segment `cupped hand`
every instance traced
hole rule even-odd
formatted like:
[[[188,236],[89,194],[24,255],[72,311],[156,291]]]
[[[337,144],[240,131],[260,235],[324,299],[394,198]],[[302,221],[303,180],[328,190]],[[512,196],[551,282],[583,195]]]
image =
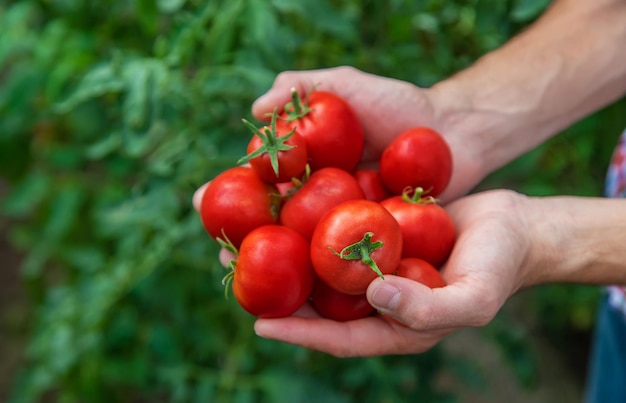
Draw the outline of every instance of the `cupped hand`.
[[[337,322],[314,316],[308,307],[302,308],[309,314],[277,319],[258,319],[255,324],[255,331],[259,336],[297,345],[342,357],[418,353],[428,350],[450,333],[460,328],[482,326],[490,322],[508,298],[523,286],[530,262],[531,245],[529,230],[525,218],[532,210],[526,197],[509,191],[491,191],[462,198],[447,207],[456,222],[459,236],[453,252],[442,273],[448,285],[442,288],[431,289],[418,283],[402,278],[388,275],[371,283],[367,292],[368,299],[382,315],[346,322]],[[384,314],[403,323],[406,327],[385,319]]]

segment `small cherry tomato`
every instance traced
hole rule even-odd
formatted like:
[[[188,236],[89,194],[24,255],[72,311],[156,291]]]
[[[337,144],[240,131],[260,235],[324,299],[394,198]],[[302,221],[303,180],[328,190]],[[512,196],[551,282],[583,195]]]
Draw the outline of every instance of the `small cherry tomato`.
[[[302,306],[311,294],[315,281],[315,275],[311,265],[309,244],[300,234],[286,227],[278,225],[267,225],[255,229],[244,238],[236,258],[232,280],[233,292],[238,303],[249,313],[260,318],[272,318],[289,316]]]
[[[425,260],[416,258],[403,258],[400,262],[395,273],[394,274],[401,277],[407,278],[425,285],[431,288],[438,288],[446,286],[446,283],[439,270]]]
[[[260,129],[256,128],[253,124],[244,119],[244,123],[254,134],[247,147],[247,155],[239,160],[238,163],[248,162],[262,180],[272,183],[278,183],[290,181],[294,177],[299,177],[304,173],[307,162],[307,155],[306,142],[295,129],[290,129],[284,125],[276,125],[276,112],[273,112],[271,124]]]
[[[383,277],[395,270],[401,258],[402,244],[402,236],[399,225],[392,215],[378,203],[363,199],[345,202],[332,209],[322,217],[314,231],[311,242],[311,257],[314,269],[320,279],[338,291],[351,295],[364,294],[370,282],[378,276]]]
[[[363,191],[366,199],[379,202],[392,196],[392,195],[382,182],[379,171],[374,169],[356,169],[353,174]]]
[[[361,159],[364,147],[364,139],[362,126],[355,111],[344,99],[334,93],[323,91],[314,91],[301,98],[296,91],[292,89],[292,102],[286,105],[281,117],[284,123],[290,128],[296,128],[297,132],[305,139],[310,165],[313,172],[324,167],[336,167],[351,172],[357,165]]]
[[[235,247],[239,247],[244,237],[252,230],[260,226],[277,223],[280,205],[280,199],[276,187],[261,180],[249,166],[232,167],[218,175],[208,184],[201,201],[200,212],[202,222],[206,230],[213,239],[222,238],[226,235]]]
[[[456,237],[455,225],[451,217],[443,207],[437,204],[436,200],[432,197],[424,196],[421,189],[416,189],[411,197],[409,189],[400,196],[394,196],[379,203],[392,214],[399,224],[403,238],[403,244],[402,257],[414,257],[424,259],[438,268],[446,261],[454,245]]]
[[[318,279],[313,290],[311,298],[312,303],[317,312],[323,317],[337,321],[347,321],[359,319],[368,316],[374,312],[374,308],[372,307],[367,299],[366,294],[350,295],[342,293],[329,286],[322,281]]]
[[[428,191],[430,195],[437,196],[443,192],[449,183],[452,172],[452,155],[448,144],[438,132],[428,127],[415,127],[404,132],[394,139],[384,150],[380,159],[380,172],[383,183],[394,195],[400,195],[406,187],[416,188],[420,187]]]
[[[285,201],[280,213],[280,223],[297,231],[309,241],[321,217],[332,208],[346,201],[356,199],[364,199],[364,194],[356,180],[350,173],[334,167],[327,167],[314,172],[292,196]]]

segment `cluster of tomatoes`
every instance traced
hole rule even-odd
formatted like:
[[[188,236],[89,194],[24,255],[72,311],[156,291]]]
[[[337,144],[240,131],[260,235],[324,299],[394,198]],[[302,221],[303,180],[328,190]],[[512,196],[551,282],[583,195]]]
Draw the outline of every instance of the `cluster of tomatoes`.
[[[352,320],[370,315],[374,312],[365,295],[369,283],[376,278],[391,274],[409,278],[433,288],[446,285],[438,270],[448,257],[455,241],[455,228],[452,219],[434,198],[446,188],[451,176],[452,158],[448,145],[436,131],[426,127],[416,127],[398,135],[381,154],[378,169],[358,169],[364,147],[363,129],[354,110],[345,100],[333,93],[313,90],[302,98],[292,89],[292,99],[281,114],[273,113],[271,123],[260,128],[244,120],[253,134],[240,164],[224,171],[211,181],[203,194],[200,210],[202,221],[209,235],[235,256],[229,265],[230,272],[225,278],[239,304],[252,315],[265,318],[290,316],[309,299],[321,316],[340,321]]]

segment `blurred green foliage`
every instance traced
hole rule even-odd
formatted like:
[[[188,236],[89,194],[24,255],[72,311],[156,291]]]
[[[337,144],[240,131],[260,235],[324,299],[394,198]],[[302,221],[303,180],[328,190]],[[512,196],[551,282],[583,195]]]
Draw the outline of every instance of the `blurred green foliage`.
[[[11,191],[0,203],[1,214],[13,220],[9,240],[26,255],[22,270],[32,310],[26,361],[11,394],[15,402],[36,401],[46,396],[60,401],[337,402],[453,401],[455,397],[436,388],[436,378],[443,371],[451,371],[470,384],[479,384],[470,364],[446,356],[439,347],[419,356],[343,360],[254,337],[251,317],[223,297],[216,245],[207,237],[189,201],[195,188],[240,157],[249,135],[241,123],[254,99],[268,88],[279,71],[345,65],[427,86],[461,69],[486,52],[497,47],[529,23],[546,7],[548,0],[392,0],[387,2],[315,0],[110,0],[21,0],[0,2],[0,172]],[[486,180],[483,187],[507,186],[532,194],[599,194],[608,155],[623,121],[623,103],[596,114]],[[558,297],[560,330],[574,323],[588,329],[596,291],[571,289]],[[519,355],[519,338],[496,331],[506,350]],[[537,303],[538,312],[548,304]]]

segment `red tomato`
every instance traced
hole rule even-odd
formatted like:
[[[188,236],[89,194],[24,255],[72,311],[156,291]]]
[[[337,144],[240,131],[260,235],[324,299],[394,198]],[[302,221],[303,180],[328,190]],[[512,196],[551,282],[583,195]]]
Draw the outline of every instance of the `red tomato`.
[[[441,274],[433,265],[424,260],[416,258],[403,258],[400,262],[396,271],[394,274],[401,277],[407,278],[425,285],[431,288],[438,288],[446,286],[446,283]]]
[[[258,228],[249,233],[243,240],[236,260],[232,282],[233,290],[236,299],[241,306],[252,315],[262,318],[272,318],[289,316],[302,306],[311,294],[315,281],[315,276],[311,265],[309,243],[298,233],[286,227],[277,225],[266,225]]]
[[[312,173],[310,177],[304,183],[284,204],[280,213],[280,223],[297,231],[308,240],[310,240],[316,226],[321,217],[334,207],[345,201],[364,198],[364,194],[354,177],[349,173],[338,168],[326,167]]]
[[[404,132],[394,139],[383,152],[380,159],[380,172],[383,183],[393,194],[400,195],[406,187],[416,188],[420,187],[428,191],[430,195],[436,196],[442,193],[449,183],[452,172],[452,155],[448,145],[442,136],[434,130],[426,127],[415,127]]]
[[[402,196],[394,196],[379,203],[392,214],[399,224],[402,233],[403,241],[402,257],[414,257],[424,259],[438,268],[446,261],[456,240],[456,232],[454,223],[451,217],[444,208],[437,204],[433,197],[421,197],[421,190],[417,189],[412,199],[406,191]]]
[[[295,127],[299,134],[305,139],[308,153],[309,163],[313,172],[323,167],[336,167],[348,171],[353,170],[361,159],[364,147],[364,141],[363,130],[357,115],[353,109],[344,99],[333,93],[322,91],[314,91],[301,100],[295,89],[292,93],[292,102],[287,105],[281,116],[286,124],[291,128]]]
[[[238,163],[248,162],[260,178],[271,183],[287,182],[293,177],[300,177],[304,172],[307,161],[307,152],[305,140],[294,130],[282,125],[276,126],[276,113],[274,113],[270,125],[259,129],[244,119],[244,123],[254,134],[247,147],[247,155],[239,160]]]
[[[367,200],[379,202],[392,196],[388,189],[384,185],[382,182],[379,171],[374,169],[357,169],[353,174],[363,191]]]
[[[222,230],[235,247],[239,246],[246,235],[255,228],[264,225],[277,223],[280,201],[276,187],[261,180],[250,167],[244,166],[230,168],[217,176],[209,183],[203,195],[200,208],[201,220],[206,230],[213,239],[223,238]]]
[[[331,210],[320,220],[313,234],[311,242],[311,257],[314,269],[320,279],[338,291],[351,295],[365,294],[368,284],[378,276],[391,273],[395,270],[401,258],[402,244],[402,236],[398,223],[389,212],[378,203],[362,199],[344,202]]]
[[[374,312],[374,308],[370,304],[365,294],[355,295],[350,295],[342,293],[329,286],[322,281],[318,279],[315,284],[312,294],[312,303],[317,312],[323,317],[337,321],[346,321],[359,319],[368,316]]]

